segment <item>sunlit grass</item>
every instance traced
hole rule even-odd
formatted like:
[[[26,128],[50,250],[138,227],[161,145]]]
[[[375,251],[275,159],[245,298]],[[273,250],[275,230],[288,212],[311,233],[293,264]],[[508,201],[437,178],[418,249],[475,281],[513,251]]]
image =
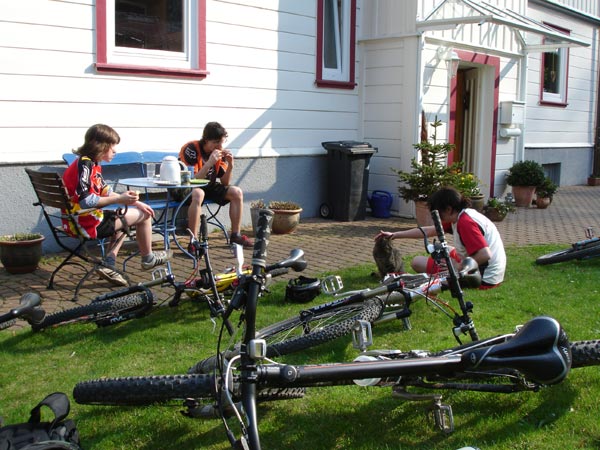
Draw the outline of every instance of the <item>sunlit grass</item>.
[[[350,386],[309,390],[305,399],[260,405],[262,448],[277,449],[455,449],[470,445],[485,449],[592,449],[600,447],[600,424],[597,419],[597,400],[600,396],[600,367],[574,370],[564,383],[538,392],[507,395],[466,392],[444,393],[444,401],[453,407],[456,431],[448,436],[435,430],[427,413],[428,403],[403,401],[391,397],[389,389]],[[184,301],[178,308],[162,308],[147,317],[100,330],[92,325],[72,325],[37,333],[8,330],[0,332],[0,350],[2,365],[0,377],[0,414],[7,424],[26,421],[31,408],[46,395],[55,391],[70,393],[78,381],[102,377],[183,373],[197,361],[213,353],[217,336],[206,305]],[[600,338],[600,304],[598,300],[600,259],[543,266],[532,264],[536,257],[557,248],[553,246],[508,248],[508,269],[505,283],[497,289],[486,291],[466,291],[466,297],[475,304],[473,318],[481,337],[510,331],[536,315],[549,315],[559,319],[572,340]],[[180,406],[132,408],[98,407],[73,404],[70,414],[79,427],[85,449],[222,449],[230,447],[220,422],[192,420],[180,415]],[[416,301],[411,318],[412,330],[404,331],[399,321],[374,327],[374,348],[439,349],[455,345],[450,320],[422,301]],[[289,317],[305,306],[283,302],[284,283],[271,287],[271,294],[261,299],[258,314],[259,327]],[[357,355],[348,338],[286,358],[294,363],[351,360]],[[371,275],[375,264],[350,268],[339,273],[349,289],[375,286],[376,281]],[[311,304],[325,301],[328,297],[321,296]],[[455,305],[448,292],[442,296]]]

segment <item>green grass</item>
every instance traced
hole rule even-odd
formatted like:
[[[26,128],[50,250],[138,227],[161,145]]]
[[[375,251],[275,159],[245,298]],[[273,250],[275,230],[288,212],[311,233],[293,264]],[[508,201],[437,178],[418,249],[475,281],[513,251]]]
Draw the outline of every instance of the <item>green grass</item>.
[[[564,383],[540,391],[506,395],[466,392],[444,393],[444,401],[453,407],[456,431],[448,436],[435,430],[427,414],[427,403],[402,401],[391,397],[389,389],[349,386],[309,390],[305,399],[261,405],[259,409],[261,436],[264,448],[313,449],[456,449],[469,445],[486,449],[594,449],[600,447],[600,428],[597,401],[600,396],[600,367],[573,370]],[[213,352],[217,339],[205,305],[184,301],[178,308],[162,308],[148,317],[100,330],[92,325],[71,325],[39,333],[10,329],[0,332],[0,414],[8,424],[26,421],[31,408],[47,394],[56,391],[70,393],[78,381],[102,377],[185,373],[190,366]],[[550,315],[560,320],[572,340],[600,338],[600,303],[598,299],[600,259],[543,266],[532,264],[536,257],[557,248],[553,246],[508,248],[508,269],[505,283],[499,288],[487,291],[466,291],[467,298],[475,304],[473,316],[481,337],[509,331],[536,315]],[[180,415],[180,406],[131,408],[89,406],[72,403],[71,417],[77,422],[85,449],[229,449],[221,422],[192,420]],[[374,348],[441,349],[455,344],[449,320],[421,300],[413,307],[412,330],[403,332],[400,321],[374,327]],[[288,356],[288,361],[298,363],[352,360],[357,354],[347,338],[300,354]],[[302,307],[282,302],[284,284],[272,287],[272,293],[260,301],[259,325],[263,326],[290,316]],[[374,264],[347,269],[339,273],[348,288],[374,286]],[[326,300],[320,296],[313,304]],[[442,295],[450,301],[449,292]]]

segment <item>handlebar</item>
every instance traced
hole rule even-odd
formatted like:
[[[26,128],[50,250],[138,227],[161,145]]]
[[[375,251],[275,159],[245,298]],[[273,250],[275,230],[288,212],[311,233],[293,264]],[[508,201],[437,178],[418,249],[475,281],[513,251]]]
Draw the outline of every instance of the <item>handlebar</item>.
[[[41,306],[41,297],[36,293],[26,293],[21,297],[19,306],[0,316],[0,323],[3,323],[13,319],[20,318],[24,319],[30,324],[38,324],[42,322],[45,316],[45,311]]]

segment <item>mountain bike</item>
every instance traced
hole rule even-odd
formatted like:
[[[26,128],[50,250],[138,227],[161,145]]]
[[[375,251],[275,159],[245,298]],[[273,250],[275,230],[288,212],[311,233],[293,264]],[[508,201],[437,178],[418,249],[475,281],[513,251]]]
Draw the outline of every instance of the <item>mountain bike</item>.
[[[32,325],[40,323],[44,318],[46,314],[41,305],[41,300],[39,295],[35,293],[27,293],[22,296],[19,302],[19,306],[10,310],[8,313],[0,314],[0,330],[6,329],[15,324],[17,319],[21,319],[25,320]]]
[[[433,352],[417,350],[413,351],[385,350],[365,352],[352,362],[304,365],[283,364],[267,359],[267,341],[256,338],[255,325],[258,295],[264,282],[264,272],[272,211],[265,210],[260,213],[252,261],[253,273],[236,290],[224,316],[228,317],[235,310],[241,310],[240,321],[243,332],[239,354],[230,359],[222,357],[220,338],[217,344],[217,363],[211,373],[145,377],[107,378],[77,383],[73,391],[74,400],[81,404],[114,405],[144,405],[182,400],[185,415],[195,418],[219,418],[224,424],[226,435],[234,449],[261,449],[258,423],[257,402],[301,397],[301,389],[346,384],[391,387],[393,396],[408,400],[421,400],[423,395],[410,393],[409,388],[447,389],[507,393],[522,391],[538,391],[542,386],[559,383],[566,377],[571,367],[600,364],[600,341],[585,341],[570,343],[556,319],[544,316],[534,318],[512,333],[472,342],[451,349]],[[440,429],[449,432],[454,428],[451,407],[442,403],[440,393],[427,396],[432,402],[436,423]],[[439,216],[435,210],[432,214],[439,235],[444,236]],[[449,263],[450,284],[458,284],[458,276]],[[444,257],[450,262],[449,252],[444,245]],[[293,261],[283,261],[280,265],[288,265]],[[239,431],[234,431],[233,424],[239,425]]]
[[[540,265],[545,265],[573,260],[575,259],[579,260],[600,257],[600,237],[594,235],[593,227],[588,227],[585,231],[586,239],[573,243],[570,248],[554,252],[541,256],[536,259],[536,263]]]
[[[197,261],[204,259],[205,268],[199,271],[197,263],[192,275],[182,282],[178,282],[172,273],[163,268],[156,268],[151,275],[153,280],[98,296],[91,303],[47,315],[41,322],[31,325],[35,331],[72,323],[94,323],[100,327],[107,326],[142,317],[166,304],[172,307],[178,306],[184,293],[194,300],[206,302],[211,314],[211,319],[223,315],[227,301],[223,293],[230,289],[235,282],[248,275],[248,271],[241,269],[243,265],[243,250],[240,245],[236,250],[238,261],[238,268],[234,273],[214,274],[210,260],[206,216],[201,214],[200,240],[196,239],[192,232],[188,230]],[[174,292],[171,296],[157,302],[150,288],[160,285],[173,287]],[[268,279],[288,273],[288,269],[271,265],[268,269]],[[307,265],[303,257],[304,253],[297,249],[292,252],[298,261],[295,270],[303,270]],[[225,319],[225,325],[229,332],[233,332],[233,326]]]

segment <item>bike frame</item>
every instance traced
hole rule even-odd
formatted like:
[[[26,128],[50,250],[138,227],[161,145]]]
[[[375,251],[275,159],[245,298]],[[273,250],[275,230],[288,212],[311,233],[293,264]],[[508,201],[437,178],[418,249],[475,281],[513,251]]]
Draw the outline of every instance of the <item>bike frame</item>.
[[[240,349],[240,377],[243,409],[246,419],[245,423],[241,421],[243,435],[242,442],[236,440],[231,430],[227,429],[227,435],[234,448],[260,449],[256,400],[257,385],[266,386],[317,386],[329,383],[335,384],[360,379],[400,377],[410,375],[449,374],[470,369],[511,368],[521,371],[535,382],[550,384],[561,381],[568,373],[570,366],[570,352],[566,338],[558,322],[550,318],[539,318],[534,325],[534,319],[521,329],[521,339],[515,338],[503,345],[471,349],[467,346],[465,353],[451,353],[443,356],[404,360],[381,360],[321,365],[295,366],[272,363],[264,365],[257,364],[266,356],[266,344],[264,340],[255,339],[257,302],[261,287],[263,270],[266,266],[266,248],[270,233],[270,221],[273,215],[272,211],[260,210],[252,262],[253,271],[243,287],[246,295],[244,308],[245,328]],[[437,210],[432,213],[449,270],[451,288],[457,295],[462,293],[456,272],[451,265],[449,254],[443,240],[443,231]],[[226,369],[221,368],[225,375],[224,385],[226,390],[231,363]],[[539,349],[539,354],[530,352],[531,348]]]

